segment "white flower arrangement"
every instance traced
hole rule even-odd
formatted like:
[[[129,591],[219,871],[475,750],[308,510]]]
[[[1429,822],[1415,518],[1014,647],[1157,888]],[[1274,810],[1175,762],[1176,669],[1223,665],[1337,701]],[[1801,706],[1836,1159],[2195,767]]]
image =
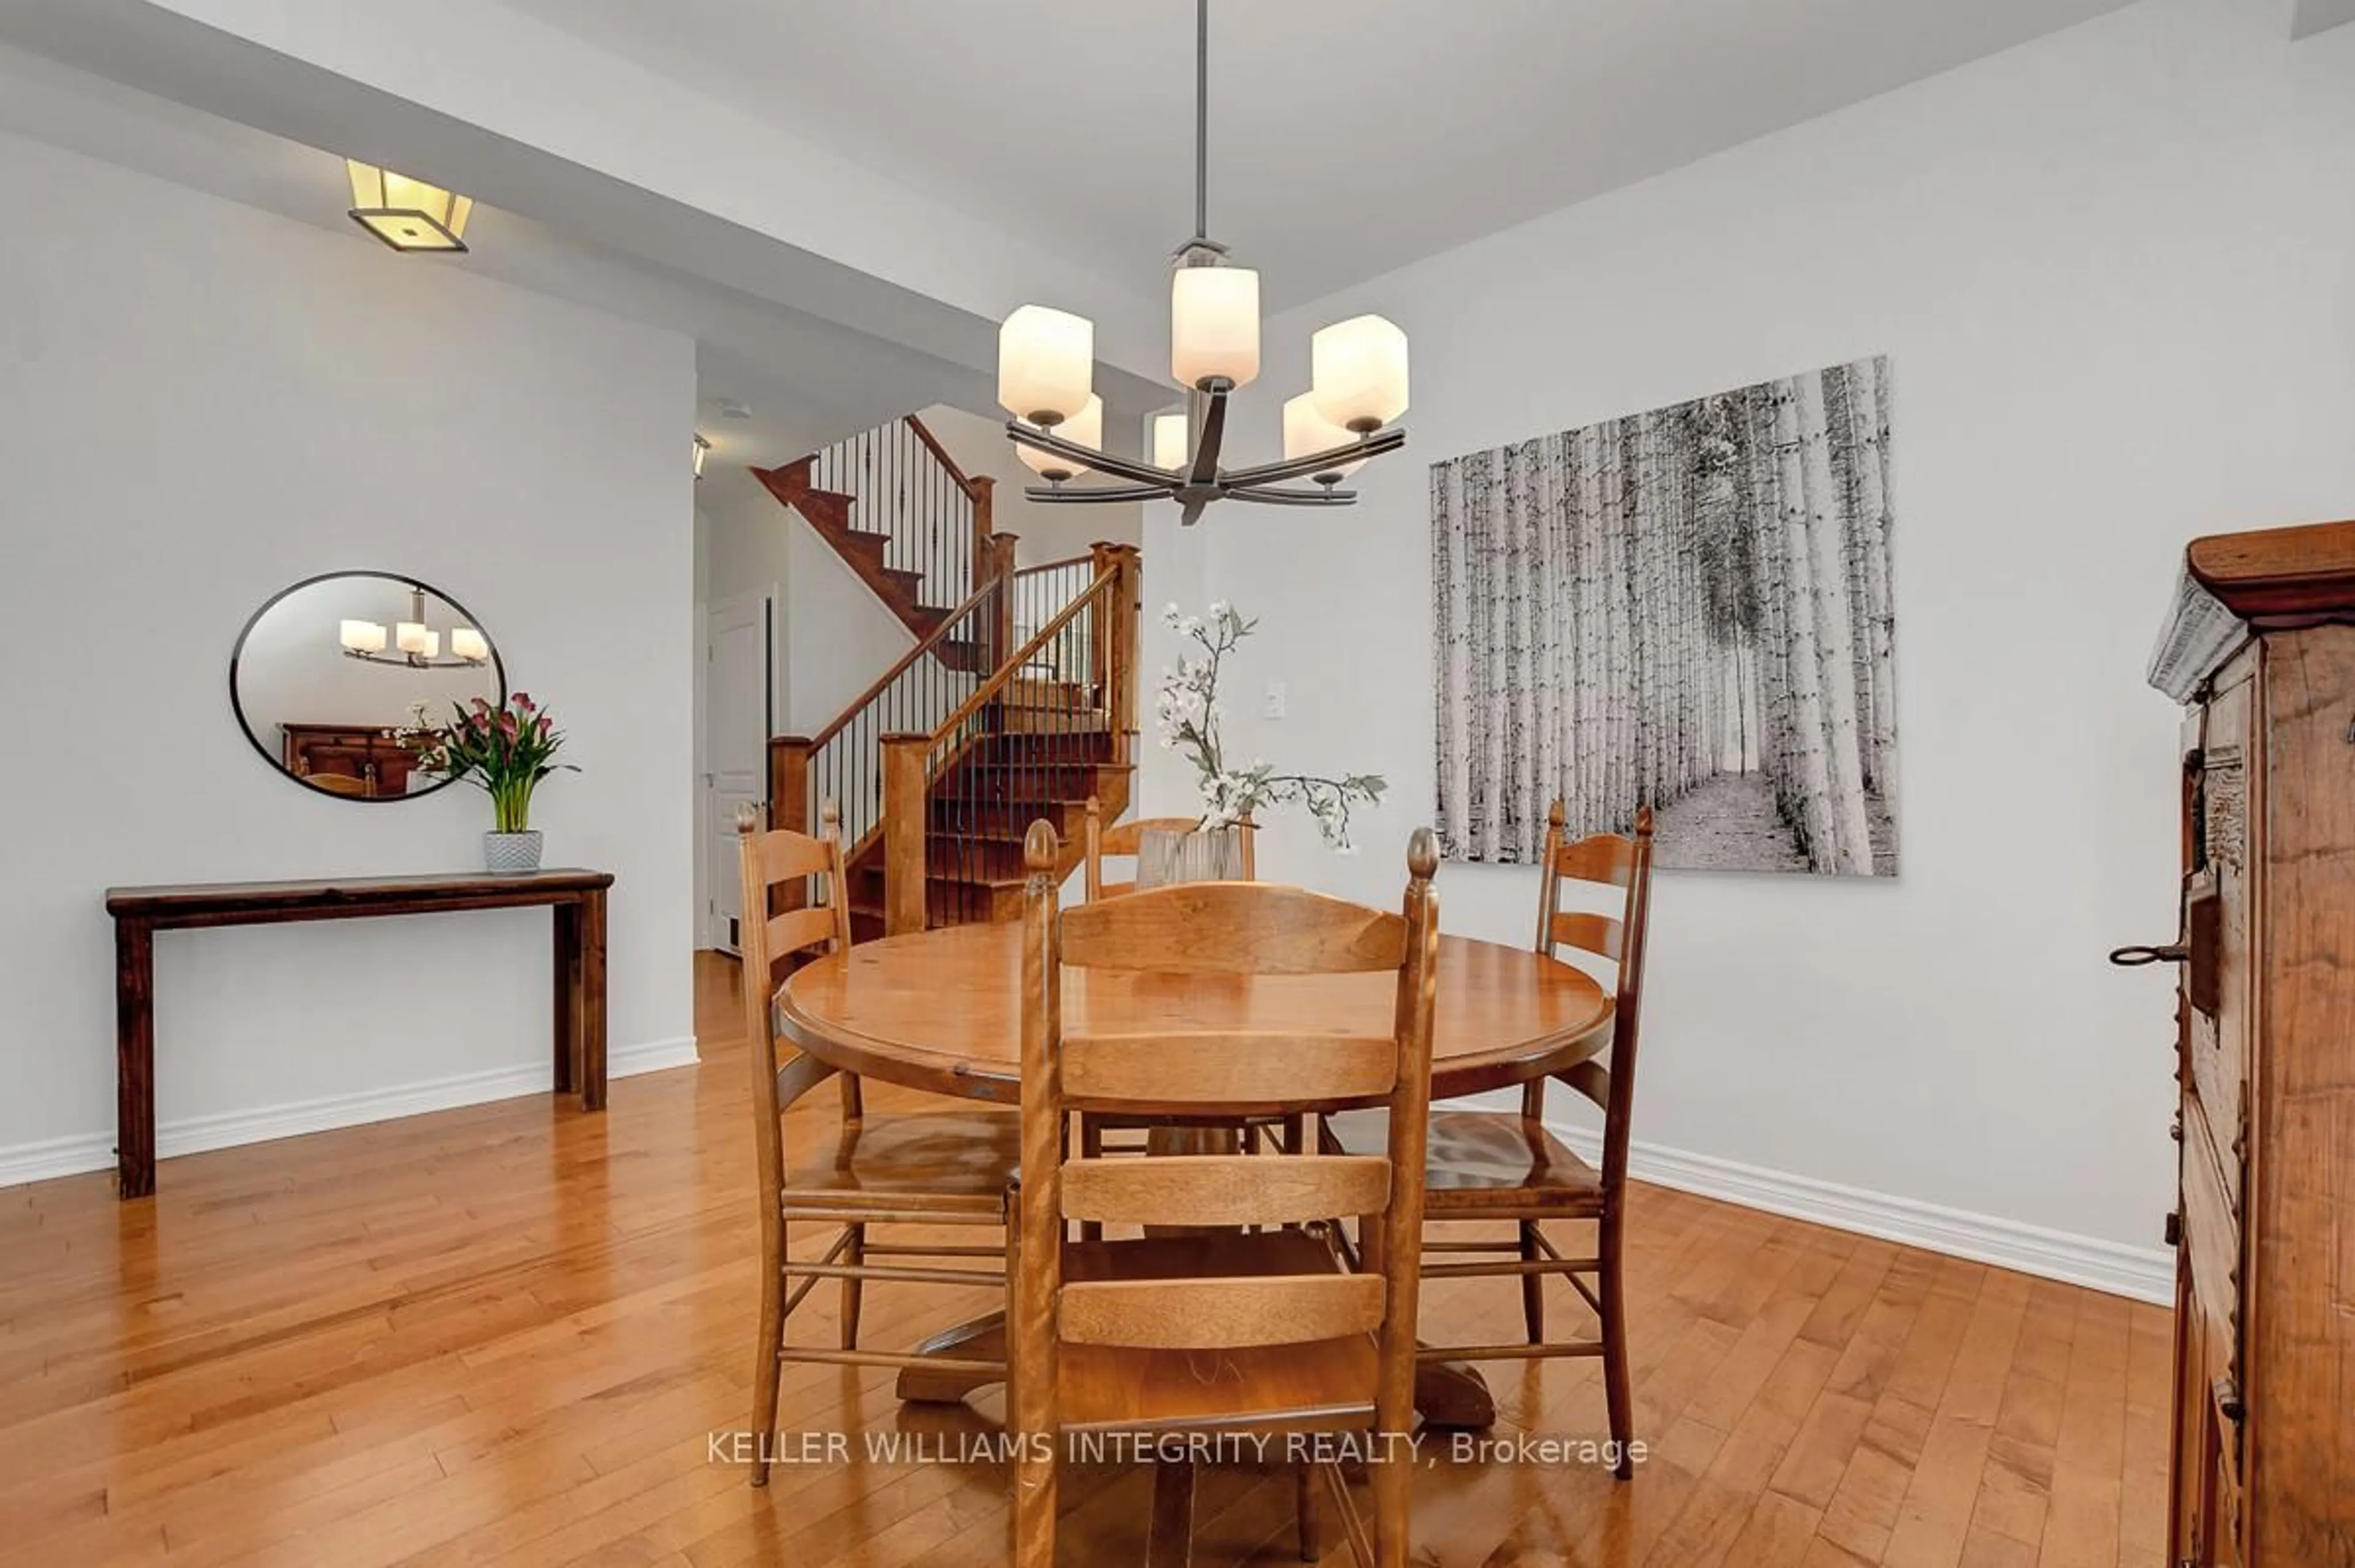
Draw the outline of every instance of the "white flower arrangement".
[[[1162,748],[1180,752],[1196,767],[1204,807],[1199,827],[1213,830],[1256,818],[1265,806],[1298,802],[1306,807],[1326,843],[1338,853],[1355,853],[1348,834],[1354,804],[1379,802],[1387,782],[1378,774],[1349,775],[1340,778],[1278,773],[1263,758],[1231,767],[1224,755],[1220,725],[1226,713],[1217,695],[1223,661],[1257,625],[1222,601],[1209,605],[1207,618],[1184,614],[1174,602],[1163,608],[1162,622],[1201,651],[1185,653],[1173,669],[1165,670],[1156,699],[1156,738]]]

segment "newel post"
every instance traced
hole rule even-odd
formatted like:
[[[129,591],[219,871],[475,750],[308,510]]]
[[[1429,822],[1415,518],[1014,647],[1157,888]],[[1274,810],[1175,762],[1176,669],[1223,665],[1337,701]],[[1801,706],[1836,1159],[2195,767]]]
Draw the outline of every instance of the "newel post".
[[[972,502],[974,536],[973,564],[973,587],[976,592],[989,580],[995,565],[991,546],[994,533],[994,487],[996,482],[995,476],[984,475],[972,477],[964,482]]]
[[[885,924],[887,936],[926,930],[927,926],[928,755],[932,740],[927,734],[888,734],[881,738]]]
[[[1108,622],[1094,639],[1095,677],[1103,692],[1118,763],[1131,761],[1131,737],[1137,732],[1139,706],[1139,620],[1143,592],[1141,551],[1135,544],[1099,542],[1091,545],[1092,572],[1100,579],[1107,570],[1118,572],[1111,589]]]
[[[769,799],[767,827],[807,834],[815,830],[808,787],[813,744],[808,738],[798,736],[773,736],[769,745]],[[803,907],[806,897],[804,879],[795,878],[770,889],[768,917]],[[758,918],[760,912],[743,911],[744,919]]]
[[[808,777],[814,747],[809,738],[799,736],[779,736],[770,739],[768,758],[769,787],[768,827],[808,834],[815,830],[808,793]]]
[[[989,539],[989,556],[993,579],[1001,585],[996,597],[991,634],[993,639],[988,664],[993,671],[1016,652],[1016,587],[1018,535],[999,532]]]

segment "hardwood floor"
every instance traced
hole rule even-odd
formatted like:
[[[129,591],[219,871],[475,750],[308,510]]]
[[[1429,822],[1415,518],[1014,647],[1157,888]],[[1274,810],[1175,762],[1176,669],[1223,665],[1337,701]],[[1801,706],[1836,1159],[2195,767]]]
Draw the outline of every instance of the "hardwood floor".
[[[167,1162],[155,1200],[118,1206],[110,1174],[0,1190],[0,1568],[598,1564],[602,1568],[950,1568],[1007,1560],[1003,1469],[914,1457],[781,1467],[765,1492],[709,1453],[708,1436],[747,1423],[756,1290],[749,1091],[730,964],[705,956],[698,974],[704,1066],[622,1082],[602,1118],[537,1097]],[[1655,1189],[1639,1191],[1629,1257],[1637,1426],[1653,1453],[1629,1485],[1597,1468],[1457,1463],[1435,1445],[1415,1484],[1417,1562],[1455,1565],[1959,1565],[1963,1568],[2153,1568],[2161,1560],[2170,1324],[2163,1310]],[[998,1396],[949,1412],[899,1407],[888,1374],[799,1365],[785,1371],[783,1428],[948,1444],[989,1431]],[[1220,1468],[1202,1478],[1197,1563],[1273,1564],[1295,1560],[1289,1473]],[[1496,1433],[1601,1438],[1605,1418],[1593,1361],[1489,1367],[1503,1418]],[[1151,1478],[1138,1470],[1084,1467],[1066,1482],[1065,1563],[1139,1563]],[[864,1333],[901,1344],[977,1308],[976,1294],[870,1285]],[[1517,1332],[1519,1293],[1492,1280],[1434,1285],[1426,1311],[1451,1339]],[[833,1293],[822,1288],[792,1331],[831,1344]],[[833,1095],[795,1115],[831,1118]]]

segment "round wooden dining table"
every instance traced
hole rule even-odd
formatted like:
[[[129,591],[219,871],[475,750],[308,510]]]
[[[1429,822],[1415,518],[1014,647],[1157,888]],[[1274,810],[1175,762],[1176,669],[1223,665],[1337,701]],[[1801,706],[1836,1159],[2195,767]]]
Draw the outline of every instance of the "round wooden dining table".
[[[779,990],[774,1009],[780,1035],[829,1065],[872,1080],[975,1101],[1019,1104],[1021,923],[958,925],[853,945],[797,970]],[[1532,950],[1455,936],[1442,936],[1435,991],[1432,1094],[1442,1100],[1516,1085],[1568,1069],[1598,1053],[1609,1041],[1614,1003],[1592,978],[1573,966]],[[1397,981],[1390,972],[1327,976],[1192,976],[1066,969],[1061,985],[1065,1031],[1098,1035],[1174,1030],[1387,1035],[1392,1029]],[[1494,1415],[1487,1387],[1468,1366],[1427,1364],[1419,1375],[1418,1405],[1436,1425],[1486,1426]],[[1000,1314],[938,1334],[922,1348],[928,1354],[996,1359]],[[977,1385],[974,1379],[909,1371],[899,1381],[902,1399],[955,1401]]]

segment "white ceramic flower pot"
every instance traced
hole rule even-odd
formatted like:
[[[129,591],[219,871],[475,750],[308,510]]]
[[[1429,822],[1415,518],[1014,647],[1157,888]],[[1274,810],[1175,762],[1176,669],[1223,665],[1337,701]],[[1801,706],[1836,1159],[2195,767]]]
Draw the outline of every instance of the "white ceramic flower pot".
[[[521,874],[533,872],[539,869],[542,853],[542,834],[538,829],[517,832],[487,832],[483,836],[485,868],[492,874]]]

